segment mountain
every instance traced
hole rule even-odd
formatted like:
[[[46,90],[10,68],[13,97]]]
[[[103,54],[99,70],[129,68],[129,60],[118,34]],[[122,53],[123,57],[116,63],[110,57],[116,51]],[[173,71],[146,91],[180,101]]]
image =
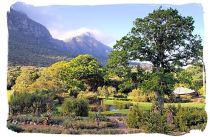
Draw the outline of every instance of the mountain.
[[[79,54],[89,54],[95,57],[101,62],[104,64],[106,61],[108,57],[108,54],[113,50],[110,47],[105,45],[99,41],[95,39],[93,35],[89,32],[87,32],[79,36],[74,37],[67,41],[66,42],[67,46],[71,49],[72,56],[74,57],[78,55]]]
[[[25,65],[42,66],[46,66],[55,62],[63,59],[70,58],[70,51],[66,46],[64,42],[59,40],[53,39],[48,30],[42,25],[28,18],[26,14],[10,9],[10,12],[7,13],[7,18],[9,37],[9,51],[8,58],[9,64],[16,65]]]
[[[30,19],[25,13],[17,11],[11,8],[7,14],[7,18],[9,37],[9,50],[8,61],[10,65],[24,65],[43,66],[47,66],[51,64],[60,60],[64,60],[69,59],[76,56],[80,54],[89,54],[95,57],[104,64],[108,58],[108,54],[112,49],[103,44],[90,35],[85,34],[80,36],[75,37],[70,40],[66,42],[60,40],[54,39],[46,28],[41,24]]]

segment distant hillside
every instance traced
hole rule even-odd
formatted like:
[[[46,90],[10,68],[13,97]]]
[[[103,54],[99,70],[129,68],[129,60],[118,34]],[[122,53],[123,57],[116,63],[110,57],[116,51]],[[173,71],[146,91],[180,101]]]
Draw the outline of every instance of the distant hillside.
[[[89,54],[95,57],[101,62],[103,63],[106,62],[107,58],[108,58],[108,54],[110,53],[112,49],[94,38],[91,34],[92,33],[85,33],[81,35],[76,37],[71,38],[70,40],[66,42],[66,43],[71,50],[71,54],[73,57],[77,56],[79,54]]]
[[[9,36],[9,55],[8,60],[9,64],[14,65],[24,65],[43,66],[47,66],[51,64],[60,60],[64,60],[69,59],[78,55],[79,54],[89,54],[95,57],[104,64],[108,58],[108,54],[112,49],[103,44],[95,39],[89,35],[84,35],[72,38],[71,40],[66,43],[63,41],[52,38],[52,37],[48,30],[41,24],[36,22],[31,19],[24,13],[19,12],[12,9],[9,10],[11,11],[7,13],[8,28]]]
[[[9,64],[22,65],[46,66],[55,62],[62,59],[69,58],[70,58],[70,51],[66,46],[64,42],[59,40],[53,39],[48,30],[42,25],[28,18],[26,14],[18,12],[12,9],[11,8],[7,15],[9,36],[9,54],[8,61],[9,59]]]

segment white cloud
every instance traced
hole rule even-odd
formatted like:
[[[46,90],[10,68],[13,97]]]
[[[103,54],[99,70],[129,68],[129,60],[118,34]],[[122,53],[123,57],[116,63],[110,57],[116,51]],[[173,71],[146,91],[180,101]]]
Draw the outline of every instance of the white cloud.
[[[76,36],[78,36],[86,33],[90,33],[94,38],[103,43],[109,46],[113,46],[113,45],[116,41],[117,38],[113,36],[108,35],[96,29],[83,28],[79,28],[81,29],[73,30],[62,31],[55,29],[49,29],[50,32],[53,37],[61,40],[67,41],[72,38]]]

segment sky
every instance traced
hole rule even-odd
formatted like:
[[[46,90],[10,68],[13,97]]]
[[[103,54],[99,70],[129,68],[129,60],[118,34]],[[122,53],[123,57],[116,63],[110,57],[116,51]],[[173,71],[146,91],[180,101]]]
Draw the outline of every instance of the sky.
[[[182,16],[192,16],[195,22],[194,25],[195,27],[194,34],[199,34],[203,40],[204,36],[203,7],[199,4],[174,5],[146,4],[128,4],[106,5],[88,6],[80,5],[82,6],[59,5],[41,6],[37,7],[23,3],[16,3],[11,6],[19,11],[26,13],[29,17],[45,26],[50,32],[53,37],[62,40],[66,40],[74,36],[82,34],[86,32],[90,32],[94,34],[95,38],[103,43],[112,47],[115,44],[116,40],[119,40],[130,31],[133,25],[133,21],[138,17],[142,18],[146,16],[151,12],[161,6],[165,9],[170,7],[175,8],[179,11]]]

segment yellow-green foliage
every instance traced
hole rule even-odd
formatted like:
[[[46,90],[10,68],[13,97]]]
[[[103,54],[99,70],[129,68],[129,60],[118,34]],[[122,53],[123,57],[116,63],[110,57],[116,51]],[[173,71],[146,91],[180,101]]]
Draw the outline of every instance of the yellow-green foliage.
[[[89,102],[91,104],[97,101],[97,93],[85,91],[86,92],[81,91],[77,96],[77,98],[83,99],[87,99]]]
[[[103,72],[102,68],[100,64],[96,59],[89,55],[80,55],[73,59],[68,62],[68,66],[62,74],[62,78],[65,82],[70,90],[83,91],[87,89],[88,88],[93,91],[96,91],[97,88],[100,83],[103,82],[102,72]]]
[[[28,90],[31,91],[52,91],[58,93],[58,92],[62,92],[66,89],[64,89],[65,86],[61,79],[61,75],[62,71],[66,69],[67,65],[67,62],[62,61],[54,64],[49,67],[44,68],[41,72],[41,76],[33,83],[28,87]]]
[[[7,93],[8,102],[10,102],[12,98],[13,92],[12,90],[8,90]]]
[[[139,89],[133,89],[132,92],[131,92],[127,95],[129,96],[127,97],[133,101],[138,102],[150,102],[155,99],[155,97],[154,92],[150,92],[146,93],[142,91]]]
[[[205,96],[206,96],[206,88],[204,84],[198,91],[200,95]]]
[[[98,87],[97,90],[98,91],[100,96],[106,96],[104,97],[113,96],[115,94],[116,94],[117,91],[115,90],[117,89],[111,86],[104,86],[102,87]]]
[[[174,87],[176,88],[181,87],[189,88],[191,87],[187,84],[183,83],[176,83]]]
[[[27,89],[39,76],[39,69],[35,67],[29,66],[27,67],[22,67],[21,70],[21,74],[17,77],[16,82],[16,83],[13,87],[14,91],[17,92],[25,92],[29,90]]]

